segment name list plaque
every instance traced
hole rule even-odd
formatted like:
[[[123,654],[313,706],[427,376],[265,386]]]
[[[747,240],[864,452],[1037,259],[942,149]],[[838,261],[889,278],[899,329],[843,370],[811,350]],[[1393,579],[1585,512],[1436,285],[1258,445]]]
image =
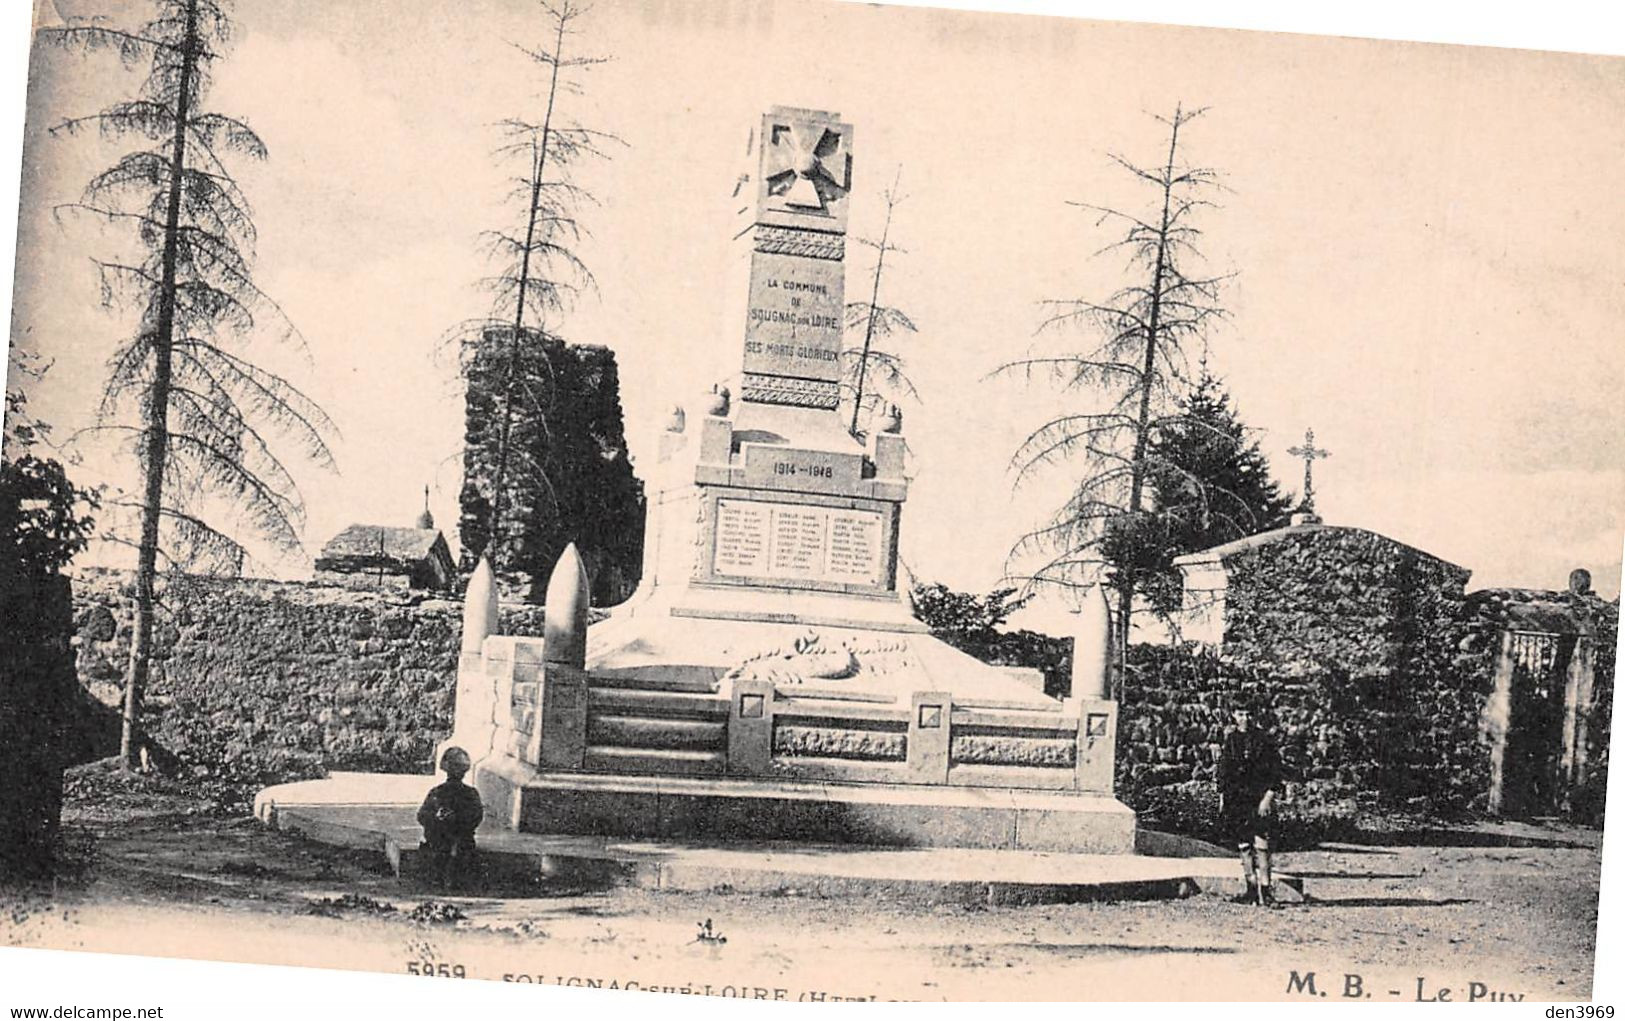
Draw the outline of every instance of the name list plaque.
[[[884,568],[882,515],[874,511],[728,498],[718,500],[713,572],[718,577],[812,582],[821,584],[880,586],[884,580]]]

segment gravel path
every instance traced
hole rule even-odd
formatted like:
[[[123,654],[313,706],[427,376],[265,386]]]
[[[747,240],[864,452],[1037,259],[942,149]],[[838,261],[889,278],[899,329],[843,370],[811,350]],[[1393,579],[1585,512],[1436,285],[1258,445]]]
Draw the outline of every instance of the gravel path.
[[[70,831],[83,847],[80,876],[54,892],[13,892],[0,923],[0,943],[369,970],[440,972],[463,977],[790,999],[857,997],[888,999],[1426,999],[1448,987],[1451,999],[1586,999],[1590,992],[1601,854],[1593,831],[1548,830],[1550,847],[1466,846],[1446,834],[1414,847],[1399,833],[1382,846],[1341,845],[1283,856],[1282,865],[1305,879],[1310,901],[1270,912],[1205,896],[1173,901],[975,908],[785,897],[542,888],[539,896],[503,899],[445,898],[403,885],[361,856],[269,831],[251,819],[200,811],[182,797],[144,796],[131,810],[69,806]],[[712,939],[698,938],[708,919]]]

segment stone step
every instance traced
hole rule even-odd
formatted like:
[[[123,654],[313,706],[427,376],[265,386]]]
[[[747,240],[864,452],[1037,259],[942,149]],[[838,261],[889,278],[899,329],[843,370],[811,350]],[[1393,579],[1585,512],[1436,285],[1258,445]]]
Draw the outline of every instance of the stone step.
[[[732,783],[755,795],[726,828],[729,838],[616,837],[604,825],[581,831],[513,832],[489,815],[478,835],[479,856],[494,883],[523,875],[531,885],[514,896],[537,896],[535,884],[567,884],[593,889],[618,885],[701,894],[721,906],[729,894],[850,898],[859,909],[863,899],[882,897],[926,904],[1004,905],[1184,897],[1197,893],[1220,898],[1240,887],[1240,867],[1232,854],[1185,838],[1167,838],[1176,854],[1161,857],[1129,853],[1130,846],[1115,846],[1116,853],[1078,853],[1054,849],[972,848],[939,845],[956,833],[941,826],[953,818],[952,801],[988,802],[986,793],[909,789],[855,791],[863,806],[876,807],[898,796],[935,805],[917,836],[938,846],[881,847],[808,838],[790,842],[740,841],[738,821],[772,821],[802,805],[840,793],[835,785]],[[363,850],[410,876],[421,835],[414,813],[436,777],[342,774],[265,789],[255,800],[255,814],[266,825],[318,841]],[[605,821],[652,822],[657,829],[703,829],[707,811],[692,795],[730,785],[728,781],[694,777],[654,779],[603,775],[557,774],[535,777],[543,806],[556,806],[574,790],[602,809]],[[1280,899],[1291,903],[1302,896],[1302,879],[1277,873]],[[1074,803],[1078,796],[1028,795],[1019,799],[1032,807]],[[660,806],[658,790],[672,791],[678,803]],[[1238,925],[1257,909],[1235,907]],[[494,887],[481,889],[481,895],[504,895]],[[1129,824],[1131,846],[1148,833],[1133,834]],[[1104,808],[1110,799],[1087,799]]]
[[[586,750],[584,768],[591,771],[653,775],[722,775],[726,768],[726,752],[617,747],[591,744]]]
[[[708,694],[689,692],[668,692],[643,689],[618,689],[594,685],[589,690],[589,709],[594,712],[665,719],[676,718],[726,718],[729,706],[726,700]]]
[[[721,751],[726,741],[726,722],[720,719],[655,718],[632,715],[594,713],[589,716],[587,738],[589,745],[649,749]]]
[[[625,690],[710,694],[717,691],[718,683],[713,675],[686,675],[679,673],[670,676],[650,675],[641,676],[623,673],[595,673],[591,674],[591,685],[595,687]]]

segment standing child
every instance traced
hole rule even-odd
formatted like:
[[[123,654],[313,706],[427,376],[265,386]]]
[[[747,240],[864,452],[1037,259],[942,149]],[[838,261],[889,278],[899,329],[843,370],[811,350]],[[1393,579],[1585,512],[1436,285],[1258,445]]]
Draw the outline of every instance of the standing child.
[[[416,817],[424,832],[421,848],[425,859],[425,873],[433,883],[442,888],[462,888],[473,877],[475,860],[475,832],[483,817],[483,807],[478,791],[462,782],[471,766],[470,756],[462,748],[453,746],[443,753],[440,766],[448,778],[429,792]]]
[[[1217,775],[1221,821],[1226,837],[1233,840],[1240,855],[1247,887],[1246,898],[1264,906],[1275,907],[1271,858],[1277,788],[1281,781],[1282,765],[1278,749],[1273,739],[1254,717],[1251,707],[1240,705],[1233,712],[1234,728],[1225,735],[1218,762]]]

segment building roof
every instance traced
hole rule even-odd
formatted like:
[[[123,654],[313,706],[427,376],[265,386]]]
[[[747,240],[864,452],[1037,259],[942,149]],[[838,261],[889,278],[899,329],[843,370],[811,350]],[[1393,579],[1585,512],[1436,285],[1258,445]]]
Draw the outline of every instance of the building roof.
[[[1247,551],[1271,544],[1294,536],[1325,532],[1354,533],[1373,537],[1409,550],[1464,572],[1468,570],[1425,551],[1369,530],[1345,526],[1318,524],[1301,524],[1288,526],[1260,533],[1175,558],[1174,565],[1180,567],[1219,563]]]
[[[433,528],[423,529],[360,524],[351,524],[336,535],[324,545],[318,559],[380,558],[405,563],[412,563],[428,558],[437,541],[443,541],[441,533]]]

